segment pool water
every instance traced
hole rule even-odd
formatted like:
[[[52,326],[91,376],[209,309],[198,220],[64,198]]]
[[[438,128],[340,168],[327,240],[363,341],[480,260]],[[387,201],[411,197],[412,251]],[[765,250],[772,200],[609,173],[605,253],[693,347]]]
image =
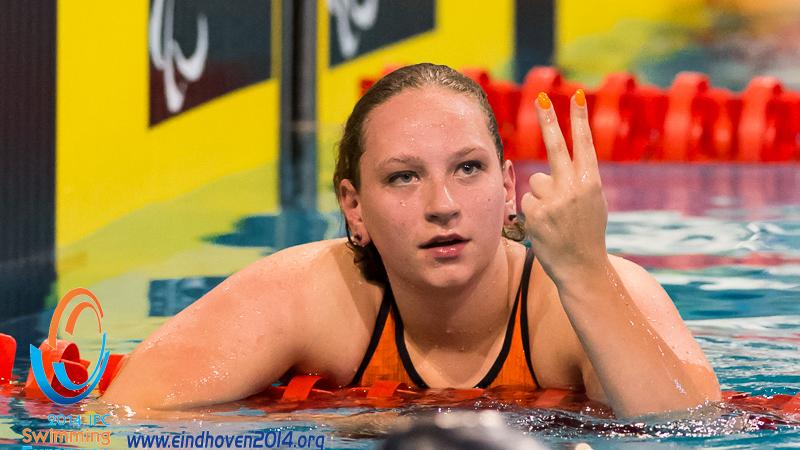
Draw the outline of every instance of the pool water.
[[[607,243],[610,252],[629,258],[646,267],[665,287],[716,370],[722,389],[764,396],[800,393],[800,167],[793,165],[657,165],[637,164],[603,164],[601,172],[610,210]],[[721,448],[795,448],[800,446],[800,415],[748,411],[728,406],[710,406],[679,420],[662,419],[645,422],[628,422],[612,419],[595,410],[527,409],[497,401],[488,406],[499,410],[510,427],[534,437],[552,448],[569,448],[584,442],[595,448]],[[115,409],[111,448],[127,448],[126,434],[137,432],[146,434],[191,432],[236,433],[276,429],[325,435],[325,448],[374,448],[398,420],[449,412],[459,408],[424,405],[384,408],[348,407],[301,410],[293,413],[266,413],[262,398],[216,408],[193,418],[190,413],[180,419],[143,419],[128,416],[125,408]],[[66,408],[21,398],[13,393],[0,394],[0,447],[19,447],[23,428],[47,429],[47,413],[84,414],[90,411],[109,411],[107,406],[91,400]],[[548,170],[540,163],[517,164],[518,190],[522,191],[531,172]],[[18,322],[17,331],[25,327],[48,327],[49,311],[39,317]],[[129,352],[139,340],[112,340],[114,352]],[[156,322],[144,326],[138,322],[111,324],[122,329],[152,329]],[[15,373],[22,377],[28,351],[19,350]],[[486,401],[461,404],[460,408],[486,408]],[[14,324],[5,323],[5,331],[14,335]]]

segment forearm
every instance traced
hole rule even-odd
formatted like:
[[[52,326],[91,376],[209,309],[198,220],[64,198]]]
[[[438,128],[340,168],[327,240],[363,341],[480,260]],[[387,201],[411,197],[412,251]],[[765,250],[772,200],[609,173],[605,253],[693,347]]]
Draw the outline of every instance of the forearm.
[[[617,415],[626,417],[690,408],[710,399],[718,399],[719,392],[713,372],[704,365],[680,359],[665,340],[658,333],[634,301],[611,262],[607,260],[592,270],[585,270],[573,279],[557,282],[560,298],[573,327],[613,409]]]

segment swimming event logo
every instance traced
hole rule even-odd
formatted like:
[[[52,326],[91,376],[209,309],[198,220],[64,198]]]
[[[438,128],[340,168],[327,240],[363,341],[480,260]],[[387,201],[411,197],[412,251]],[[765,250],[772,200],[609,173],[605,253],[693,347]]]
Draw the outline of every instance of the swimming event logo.
[[[174,36],[174,0],[166,0],[166,8],[163,0],[155,0],[150,18],[149,31],[149,49],[152,62],[157,70],[163,71],[164,92],[169,113],[177,113],[183,105],[188,83],[196,81],[201,77],[206,66],[209,48],[209,29],[207,16],[201,14],[197,18],[197,39],[194,52],[191,56],[186,57]],[[179,83],[176,79],[176,70],[186,81]]]
[[[73,383],[69,378],[63,362],[51,362],[52,370],[58,382],[67,389],[75,392],[75,396],[64,396],[55,391],[45,370],[43,357],[41,351],[34,346],[30,344],[30,353],[31,367],[36,382],[41,390],[49,399],[58,404],[66,405],[75,403],[86,397],[98,384],[109,360],[110,352],[106,350],[106,334],[102,328],[103,312],[99,300],[92,292],[84,288],[75,288],[66,293],[58,303],[51,320],[47,342],[53,349],[57,348],[57,336],[62,316],[72,300],[82,296],[90,298],[77,300],[77,302],[69,315],[64,331],[72,336],[75,324],[80,314],[88,308],[92,310],[97,318],[98,330],[101,335],[101,345],[99,355],[93,371],[86,381],[80,384]]]

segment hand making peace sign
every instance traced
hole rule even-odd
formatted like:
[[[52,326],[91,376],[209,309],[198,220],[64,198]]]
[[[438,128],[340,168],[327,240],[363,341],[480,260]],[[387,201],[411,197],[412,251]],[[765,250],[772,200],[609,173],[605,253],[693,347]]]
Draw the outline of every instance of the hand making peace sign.
[[[605,235],[607,220],[607,204],[602,188],[596,154],[590,130],[585,96],[582,90],[578,90],[570,100],[570,114],[574,157],[571,159],[552,104],[545,93],[539,93],[536,107],[548,157],[551,173],[534,173],[529,180],[531,190],[522,197],[521,208],[526,218],[525,225],[534,250],[544,269],[559,287],[581,280],[586,270],[604,270],[608,258],[605,242]]]

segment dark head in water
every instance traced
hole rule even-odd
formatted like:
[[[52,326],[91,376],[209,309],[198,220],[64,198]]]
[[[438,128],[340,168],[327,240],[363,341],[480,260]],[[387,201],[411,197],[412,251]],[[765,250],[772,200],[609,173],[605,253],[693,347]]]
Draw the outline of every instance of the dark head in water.
[[[417,422],[411,426],[390,435],[380,448],[384,450],[500,450],[545,450],[546,448],[533,439],[525,436],[509,428],[505,423],[499,413],[492,411],[484,411],[479,413],[463,412],[437,415],[428,420]]]

